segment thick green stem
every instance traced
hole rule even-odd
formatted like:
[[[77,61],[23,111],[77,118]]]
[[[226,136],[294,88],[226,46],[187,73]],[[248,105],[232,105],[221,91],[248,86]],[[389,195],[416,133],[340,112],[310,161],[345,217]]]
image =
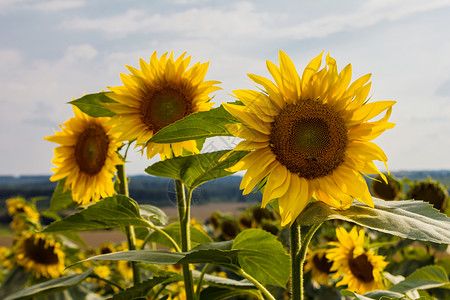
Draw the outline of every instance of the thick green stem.
[[[291,277],[292,275],[291,284],[291,299],[296,300],[303,300],[303,264],[300,264],[299,257],[299,252],[301,245],[301,236],[300,225],[295,221],[290,228],[290,244],[291,266]]]
[[[121,165],[117,165],[117,173],[119,184],[119,193],[126,196],[129,196],[128,185],[127,179],[125,171],[125,165],[123,164]],[[136,250],[136,239],[135,235],[134,226],[127,226],[125,227],[129,251],[130,250]],[[137,266],[136,262],[131,262],[133,273],[133,281],[135,285],[141,282],[141,278],[139,270]]]
[[[178,213],[179,217],[181,234],[181,251],[186,252],[190,250],[190,201],[192,193],[190,189],[186,198],[186,196],[184,184],[179,180],[175,180],[175,186],[177,198]],[[186,300],[194,300],[195,298],[193,286],[193,277],[188,264],[182,264],[183,275],[186,293]]]
[[[272,294],[260,283],[254,278],[241,269],[238,269],[240,270],[236,273],[238,274],[245,278],[254,284],[266,298],[272,300],[276,300]]]
[[[304,295],[303,268],[309,244],[316,231],[317,231],[323,223],[314,224],[309,230],[303,239],[301,239],[301,226],[295,221],[290,228],[291,257],[292,286],[291,293],[291,299],[296,300],[304,300]]]

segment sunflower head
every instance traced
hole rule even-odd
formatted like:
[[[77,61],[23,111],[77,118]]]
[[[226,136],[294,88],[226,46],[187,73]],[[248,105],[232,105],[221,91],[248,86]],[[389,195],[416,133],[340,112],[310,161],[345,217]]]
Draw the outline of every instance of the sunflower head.
[[[369,251],[364,248],[365,236],[363,229],[358,231],[355,226],[348,232],[342,227],[336,229],[336,235],[339,241],[328,243],[335,248],[327,250],[326,258],[333,262],[332,266],[330,270],[337,273],[332,277],[340,280],[336,285],[347,285],[349,289],[358,293],[363,294],[370,291],[383,288],[382,273],[387,264],[383,256],[375,255],[374,251]]]
[[[231,240],[233,239],[239,234],[240,230],[238,224],[236,220],[232,218],[227,217],[222,220],[220,227],[221,225],[221,231],[225,240]]]
[[[384,174],[384,176],[387,181],[387,184],[379,174],[371,183],[371,191],[374,196],[388,201],[400,199],[399,198],[403,186],[401,181],[397,179],[393,176],[388,174]]]
[[[261,91],[249,90],[235,90],[234,95],[243,105],[224,103],[225,109],[240,121],[240,124],[230,124],[226,127],[230,133],[243,139],[234,149],[251,151],[229,171],[247,170],[240,185],[245,194],[249,193],[261,182],[265,182],[262,205],[264,207],[273,199],[277,198],[283,225],[293,222],[312,198],[319,200],[340,209],[348,208],[355,198],[373,207],[373,200],[362,174],[381,174],[373,161],[378,160],[386,163],[387,158],[382,149],[370,142],[387,129],[394,127],[393,123],[388,122],[394,101],[367,102],[371,85],[369,74],[358,79],[351,84],[351,64],[338,73],[336,61],[327,54],[325,66],[321,69],[322,53],[311,61],[300,76],[291,60],[284,52],[280,51],[279,60],[279,67],[268,60],[267,67],[274,81],[255,75],[248,75],[254,82],[262,86]],[[371,120],[383,112],[384,116],[375,121]]]
[[[333,263],[326,258],[326,249],[318,249],[314,251],[309,251],[307,255],[306,262],[304,270],[306,272],[311,271],[311,276],[312,280],[320,284],[328,285],[330,277],[335,271],[331,271],[332,264]]]
[[[24,235],[20,238],[15,246],[15,261],[29,272],[33,273],[37,277],[43,276],[44,277],[59,277],[62,273],[64,269],[64,262],[65,256],[59,243],[49,236],[41,234],[29,233]]]
[[[407,196],[408,199],[412,199],[421,200],[428,202],[433,205],[434,208],[444,213],[446,209],[447,205],[448,197],[448,193],[446,189],[439,181],[433,180],[429,178],[429,179],[421,181],[415,182],[409,189]]]
[[[110,119],[105,117],[97,118],[91,117],[84,113],[75,106],[73,106],[75,117],[70,119],[60,126],[62,131],[57,133],[53,136],[45,137],[46,140],[60,144],[54,151],[55,156],[52,161],[56,168],[52,169],[55,173],[50,179],[52,181],[57,181],[65,178],[65,189],[70,189],[73,199],[79,203],[86,204],[90,201],[97,201],[101,198],[111,196],[115,193],[113,181],[114,173],[116,170],[116,165],[123,163],[117,152],[122,143],[117,139],[118,134],[109,133],[111,126],[105,123]]]
[[[107,95],[117,103],[105,104],[115,114],[109,124],[114,125],[112,132],[120,133],[120,139],[124,141],[137,139],[137,145],[142,145],[142,152],[146,147],[148,159],[159,153],[162,159],[173,156],[178,156],[182,154],[184,149],[192,153],[199,153],[195,140],[169,144],[146,143],[150,138],[161,129],[193,113],[209,110],[214,105],[210,101],[209,94],[219,89],[216,85],[219,81],[204,81],[208,67],[208,63],[198,63],[188,69],[190,58],[182,54],[178,59],[174,60],[172,52],[168,58],[166,52],[158,59],[156,52],[154,52],[148,63],[141,58],[140,63],[140,70],[127,65],[130,75],[120,74],[124,86],[108,87],[113,92]]]
[[[39,214],[34,207],[23,198],[21,197],[14,197],[16,198],[11,198],[7,200],[6,199],[6,203],[8,210],[9,215],[13,217],[17,215],[24,215],[29,219],[34,221],[38,221],[39,219]]]

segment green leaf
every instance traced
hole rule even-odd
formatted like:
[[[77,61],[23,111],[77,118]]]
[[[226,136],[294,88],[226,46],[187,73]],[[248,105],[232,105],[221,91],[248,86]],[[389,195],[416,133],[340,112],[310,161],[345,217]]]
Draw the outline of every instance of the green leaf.
[[[21,290],[6,297],[4,300],[25,299],[30,297],[41,296],[58,292],[71,288],[77,285],[84,280],[93,272],[93,268],[92,268],[82,273],[67,276],[53,279],[32,286],[23,290]]]
[[[90,206],[83,210],[75,214],[58,221],[53,222],[42,231],[47,232],[74,231],[97,230],[102,229],[122,227],[132,225],[138,227],[148,227],[149,223],[140,216],[138,204],[133,200],[123,195],[115,195],[115,196],[107,198]]]
[[[177,157],[158,162],[149,167],[145,171],[149,174],[155,176],[171,178],[182,181],[187,187],[194,188],[205,182],[230,175],[234,173],[224,170],[234,165],[249,152],[247,151],[233,151],[224,161],[219,161],[220,158],[230,151],[228,150],[207,153],[182,157]]]
[[[71,191],[69,189],[65,190],[64,191],[64,187],[66,179],[59,180],[50,201],[50,206],[47,211],[53,211],[51,212],[68,209],[75,207],[79,204],[73,200],[71,195]]]
[[[89,261],[93,260],[97,261],[101,260],[124,261],[133,261],[153,264],[172,265],[187,263],[209,263],[221,265],[232,265],[237,263],[238,250],[231,250],[225,251],[216,249],[198,250],[192,250],[188,252],[174,252],[163,250],[134,250],[110,253],[91,257],[83,261]]]
[[[395,285],[390,288],[391,291],[402,293],[406,293],[410,291],[428,289],[442,287],[450,288],[450,283],[448,279],[448,276],[444,269],[440,266],[432,265],[434,266],[426,266],[419,269],[415,271],[407,277],[402,281]]]
[[[146,280],[141,283],[136,284],[132,287],[120,292],[116,294],[111,298],[109,299],[114,300],[128,300],[142,297],[147,300],[147,295],[149,294],[153,287],[165,281],[171,277],[165,276],[162,277],[154,277],[150,279]]]
[[[155,206],[147,204],[140,204],[139,206],[140,210],[140,213],[142,217],[147,219],[151,221],[155,221],[160,225],[166,225],[168,221],[168,218],[165,212],[159,208]]]
[[[25,270],[21,267],[16,266],[8,272],[7,277],[6,277],[1,284],[0,289],[0,299],[4,299],[5,296],[19,290],[22,290],[23,288],[26,284],[31,274],[29,272],[25,272]]]
[[[102,92],[98,93],[90,94],[84,96],[80,98],[69,102],[69,103],[74,105],[78,107],[82,111],[92,117],[111,117],[115,114],[108,109],[101,103],[114,103],[115,101],[106,96],[109,92]]]
[[[207,235],[198,229],[190,225],[191,244],[192,248],[198,245],[212,242],[212,239]],[[181,232],[180,225],[177,221],[177,223],[173,223],[161,229],[170,235],[178,245],[181,245]],[[151,235],[148,241],[156,243],[170,248],[174,246],[170,243],[164,235],[156,231],[151,234]]]
[[[380,199],[374,198],[375,207],[371,208],[364,204],[355,201],[349,209],[345,210],[337,210],[319,201],[310,203],[296,220],[302,225],[309,226],[318,223],[334,219],[339,219],[355,223],[362,226],[404,238],[426,241],[445,244],[450,244],[450,219],[433,208],[429,203],[417,200],[385,201]]]
[[[251,283],[247,280],[242,280],[240,281],[228,278],[225,278],[213,275],[207,274],[205,274],[203,278],[203,283],[206,285],[229,288],[238,289],[256,289],[256,287]],[[201,272],[194,270],[192,272],[194,278],[199,278]]]
[[[203,138],[218,136],[231,136],[225,126],[226,124],[235,123],[239,123],[239,121],[226,111],[221,104],[220,108],[214,108],[209,111],[200,112],[192,114],[160,130],[148,142],[161,143],[172,143],[190,140],[197,140]]]
[[[277,239],[277,237],[263,230],[257,229],[248,229],[237,235],[233,243],[232,249],[240,250],[238,257],[239,263],[242,269],[261,283],[284,287],[285,288],[290,275],[290,260],[282,245]]]
[[[260,299],[262,299],[261,296],[260,292],[258,290],[246,289],[235,289],[215,287],[209,287],[203,290],[202,289],[200,296],[200,300],[216,300],[229,299],[232,297],[240,296],[245,295],[253,296],[253,298]]]

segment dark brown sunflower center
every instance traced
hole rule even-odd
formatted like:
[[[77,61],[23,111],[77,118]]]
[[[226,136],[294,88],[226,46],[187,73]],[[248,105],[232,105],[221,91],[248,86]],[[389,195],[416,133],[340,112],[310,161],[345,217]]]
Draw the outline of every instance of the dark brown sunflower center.
[[[34,262],[45,265],[53,265],[59,263],[59,259],[55,252],[55,247],[53,246],[46,245],[46,240],[39,238],[36,239],[32,237],[26,239],[24,243],[24,248],[25,256]]]
[[[97,124],[93,124],[88,127],[79,135],[75,148],[75,158],[81,172],[91,175],[95,175],[99,173],[104,165],[106,160],[109,144],[109,140],[102,126]]]
[[[295,173],[304,178],[311,179],[322,177],[327,175],[339,166],[344,160],[347,143],[347,129],[343,119],[331,108],[327,105],[314,100],[306,100],[296,104],[289,104],[285,106],[271,124],[270,146],[278,161],[285,166],[291,173]]]
[[[349,255],[348,261],[349,267],[353,276],[357,278],[358,280],[369,283],[373,281],[374,280],[373,273],[373,268],[372,264],[368,261],[368,258],[365,253],[360,255],[355,258],[353,256],[353,250]]]
[[[330,270],[332,266],[332,262],[328,261],[328,260],[325,255],[319,255],[317,254],[313,256],[313,263],[316,268],[321,272],[324,273],[329,274],[333,273]]]
[[[166,126],[175,122],[192,113],[192,107],[190,97],[188,97],[184,91],[170,87],[163,87],[161,89],[148,93],[141,105],[140,109],[142,122],[148,126],[155,133]]]

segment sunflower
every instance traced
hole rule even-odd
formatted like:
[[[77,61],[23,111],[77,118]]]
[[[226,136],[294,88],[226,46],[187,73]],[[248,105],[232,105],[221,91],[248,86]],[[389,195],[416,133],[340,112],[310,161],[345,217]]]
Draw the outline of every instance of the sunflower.
[[[21,237],[15,246],[15,261],[20,265],[24,267],[28,272],[32,272],[37,277],[43,276],[46,277],[59,277],[62,273],[64,269],[64,262],[65,256],[60,247],[60,243],[55,241],[51,237],[41,234],[28,233]]]
[[[326,258],[334,262],[330,270],[337,273],[332,277],[336,279],[343,277],[337,284],[337,286],[343,285],[347,285],[349,289],[358,293],[363,294],[370,291],[383,288],[381,273],[388,263],[384,261],[384,256],[375,255],[373,251],[368,251],[364,249],[364,243],[365,235],[362,229],[358,231],[354,226],[349,233],[342,227],[336,229],[336,235],[339,241],[328,243],[336,247],[327,251]]]
[[[330,277],[334,272],[331,271],[332,263],[326,257],[326,249],[316,249],[318,250],[308,252],[304,269],[305,272],[311,271],[312,280],[320,284],[328,285]]]
[[[9,215],[15,217],[13,216],[20,215],[24,215],[29,219],[34,221],[38,221],[39,219],[39,214],[34,207],[31,206],[24,198],[20,197],[14,197],[16,198],[11,198],[7,200],[6,201],[7,206]]]
[[[402,189],[402,182],[398,180],[393,176],[388,174],[384,174],[387,181],[387,183],[383,181],[383,179],[379,174],[371,183],[371,190],[373,195],[384,200],[390,201],[399,199],[400,194]]]
[[[75,106],[72,107],[76,116],[70,119],[60,126],[63,132],[58,132],[53,136],[45,137],[46,140],[57,143],[62,145],[54,149],[55,157],[52,161],[58,168],[51,169],[56,173],[49,179],[52,181],[57,181],[65,178],[65,189],[70,189],[73,198],[77,203],[86,204],[90,201],[97,201],[102,197],[106,197],[111,196],[115,193],[113,179],[116,166],[123,163],[117,152],[118,147],[122,144],[117,138],[117,134],[108,133],[112,126],[105,124],[110,119],[105,117],[93,118],[84,113]]]
[[[284,52],[280,51],[280,68],[268,61],[267,66],[276,83],[258,75],[248,75],[252,80],[263,87],[263,91],[245,90],[235,90],[234,95],[243,105],[224,103],[225,109],[242,123],[227,125],[229,133],[243,139],[234,149],[251,151],[229,171],[238,171],[247,170],[241,182],[240,188],[244,190],[244,194],[250,193],[261,180],[266,179],[263,195],[262,207],[266,206],[271,199],[278,199],[282,225],[292,224],[308,203],[312,197],[336,208],[347,209],[355,199],[373,207],[373,200],[362,174],[381,174],[372,160],[382,161],[386,164],[387,158],[382,149],[370,141],[395,124],[388,122],[394,101],[383,101],[366,103],[370,88],[370,74],[361,77],[349,86],[351,78],[351,65],[346,66],[338,75],[336,61],[327,54],[325,67],[319,71],[322,59],[322,53],[308,64],[300,78],[291,60]],[[378,121],[368,121],[385,111],[385,115]]]
[[[426,180],[418,181],[412,184],[408,191],[407,198],[410,199],[422,200],[427,202],[433,205],[433,207],[443,213],[446,211],[447,205],[448,193],[445,187],[439,182],[430,178]]]
[[[148,159],[159,153],[162,159],[169,157],[181,155],[184,149],[192,153],[198,153],[197,145],[195,140],[167,144],[147,143],[150,138],[161,129],[195,112],[210,110],[213,104],[210,100],[209,94],[221,88],[214,86],[219,81],[203,81],[208,68],[208,63],[198,63],[187,69],[191,59],[183,54],[175,61],[171,52],[168,58],[166,52],[158,59],[155,51],[148,62],[140,59],[141,70],[132,67],[126,66],[131,73],[130,75],[121,74],[121,79],[124,85],[115,87],[108,87],[112,92],[107,95],[118,103],[104,104],[115,114],[109,124],[115,125],[111,132],[120,133],[120,139],[124,141],[137,139],[137,146],[142,145],[142,153],[146,147]]]

